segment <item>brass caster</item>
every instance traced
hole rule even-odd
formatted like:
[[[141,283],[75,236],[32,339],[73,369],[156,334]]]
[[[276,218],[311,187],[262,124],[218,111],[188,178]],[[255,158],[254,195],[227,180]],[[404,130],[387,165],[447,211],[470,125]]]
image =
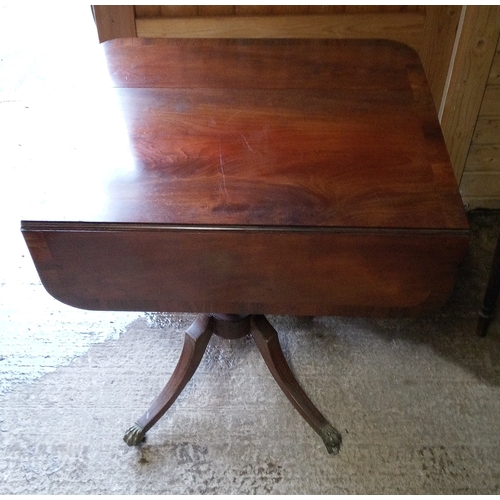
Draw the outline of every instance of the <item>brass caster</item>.
[[[328,424],[323,427],[320,431],[319,434],[323,441],[330,455],[335,455],[339,453],[342,441],[341,435],[332,425]]]
[[[125,434],[123,439],[128,446],[138,446],[141,442],[145,440],[145,433],[143,428],[139,424],[135,423],[132,427],[129,428]]]

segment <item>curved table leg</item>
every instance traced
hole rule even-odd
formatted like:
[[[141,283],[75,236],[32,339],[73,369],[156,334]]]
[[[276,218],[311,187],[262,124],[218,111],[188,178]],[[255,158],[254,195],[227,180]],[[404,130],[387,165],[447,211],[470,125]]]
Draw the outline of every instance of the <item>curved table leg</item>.
[[[293,405],[307,422],[321,437],[329,453],[333,455],[339,452],[342,440],[340,434],[325,418],[315,406],[301,387],[292,372],[285,358],[279,342],[279,338],[275,329],[263,315],[254,315],[252,319],[252,335],[269,369],[280,387]]]
[[[170,407],[178,397],[197,369],[205,351],[213,331],[213,318],[205,314],[199,314],[194,322],[187,331],[185,336],[183,349],[177,365],[170,379],[160,394],[153,402],[150,407],[135,423],[126,433],[123,440],[130,446],[138,445],[144,438],[146,433],[162,416]]]

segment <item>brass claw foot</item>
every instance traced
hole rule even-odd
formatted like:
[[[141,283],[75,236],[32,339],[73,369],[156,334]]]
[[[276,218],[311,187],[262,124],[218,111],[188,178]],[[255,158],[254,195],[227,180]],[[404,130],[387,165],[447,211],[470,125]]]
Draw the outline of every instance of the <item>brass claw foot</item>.
[[[128,446],[136,446],[140,444],[145,438],[145,433],[143,428],[139,424],[135,423],[134,425],[127,430],[123,439]]]
[[[318,433],[322,439],[326,447],[329,454],[334,455],[339,453],[342,440],[341,435],[332,425],[328,424],[323,427]]]

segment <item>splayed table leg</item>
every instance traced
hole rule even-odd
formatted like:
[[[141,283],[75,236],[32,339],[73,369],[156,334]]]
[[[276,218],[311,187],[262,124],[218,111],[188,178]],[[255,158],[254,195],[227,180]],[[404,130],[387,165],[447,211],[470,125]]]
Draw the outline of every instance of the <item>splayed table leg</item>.
[[[285,358],[279,342],[278,333],[265,317],[261,315],[254,315],[252,319],[252,335],[268,367],[276,381],[289,400],[307,422],[321,437],[329,454],[335,454],[339,452],[341,444],[341,435],[323,416],[312,402],[299,384],[292,372]]]
[[[154,400],[150,407],[135,423],[126,433],[123,440],[130,446],[134,446],[139,444],[144,440],[146,432],[159,420],[175,401],[194,374],[200,363],[213,331],[213,320],[209,315],[199,314],[195,321],[186,332],[183,349],[177,365],[169,381],[158,397]]]

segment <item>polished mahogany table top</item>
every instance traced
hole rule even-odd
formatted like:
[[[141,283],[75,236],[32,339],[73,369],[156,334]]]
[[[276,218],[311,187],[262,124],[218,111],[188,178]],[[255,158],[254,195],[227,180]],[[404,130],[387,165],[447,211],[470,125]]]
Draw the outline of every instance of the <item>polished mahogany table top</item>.
[[[85,308],[245,313],[331,314],[354,311],[357,306],[379,309],[407,309],[442,302],[452,288],[457,266],[468,244],[468,224],[425,76],[417,53],[405,45],[381,40],[118,39],[104,43],[94,84],[74,93],[74,99],[52,103],[53,128],[41,130],[54,150],[42,165],[44,201],[26,213],[21,227],[45,287],[63,301]],[[61,156],[61,144],[75,145],[80,157]]]
[[[58,123],[59,128],[76,127],[78,145],[87,145],[86,168],[44,164],[41,168],[67,182],[58,184],[59,194],[48,199],[33,215],[33,221],[46,221],[228,226],[307,226],[327,228],[374,228],[467,229],[467,224],[449,161],[426,80],[417,54],[408,47],[390,41],[340,40],[159,40],[125,39],[103,43],[102,49],[109,78],[101,86],[77,92],[74,97],[78,104],[71,123]],[[48,131],[55,140],[55,131]]]

